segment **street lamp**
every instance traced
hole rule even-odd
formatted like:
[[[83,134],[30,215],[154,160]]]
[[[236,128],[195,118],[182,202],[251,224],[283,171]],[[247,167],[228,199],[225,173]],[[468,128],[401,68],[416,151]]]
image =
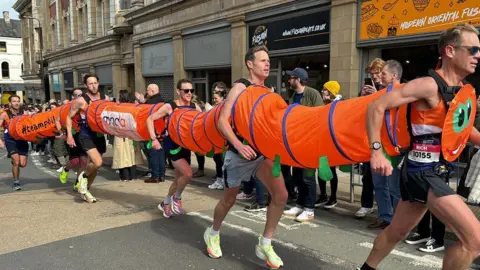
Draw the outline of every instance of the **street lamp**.
[[[45,86],[44,73],[43,52],[43,37],[41,23],[39,19],[29,16],[24,16],[21,18],[26,19],[30,19],[38,21],[38,32],[39,36],[40,54],[40,60],[35,62],[41,65],[40,66],[40,72],[41,86],[44,92],[45,96],[45,100],[49,100],[50,98],[50,93],[45,91],[46,90]]]

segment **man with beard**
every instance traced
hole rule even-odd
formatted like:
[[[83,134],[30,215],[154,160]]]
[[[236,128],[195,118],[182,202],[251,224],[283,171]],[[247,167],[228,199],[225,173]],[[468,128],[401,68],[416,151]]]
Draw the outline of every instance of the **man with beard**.
[[[6,147],[8,154],[12,161],[13,187],[15,191],[21,190],[21,187],[19,179],[20,173],[20,168],[26,167],[29,147],[27,141],[20,140],[16,140],[11,137],[8,132],[8,125],[11,120],[16,116],[22,115],[24,113],[20,108],[20,97],[16,95],[9,96],[9,108],[4,111],[0,116],[0,125],[4,127],[4,138],[5,142],[0,139],[0,148]]]
[[[71,110],[66,119],[67,139],[67,144],[72,148],[77,146],[72,133],[72,122],[74,117],[78,114],[80,114],[81,120],[80,130],[78,136],[78,141],[79,145],[87,154],[91,161],[86,165],[86,170],[81,172],[77,177],[78,183],[78,190],[84,200],[89,203],[94,203],[98,200],[89,192],[89,190],[97,174],[97,171],[103,163],[102,154],[106,152],[106,142],[104,136],[93,131],[91,129],[88,125],[86,117],[86,109],[91,102],[102,99],[109,100],[108,96],[102,94],[98,92],[99,80],[97,76],[93,74],[87,74],[84,78],[84,84],[86,88],[86,93],[72,101]]]
[[[174,143],[168,135],[165,138],[164,143],[165,151],[172,161],[174,166],[176,175],[170,187],[167,195],[164,199],[157,207],[162,211],[165,218],[169,218],[172,216],[172,212],[178,215],[182,215],[184,212],[182,205],[181,195],[186,186],[190,181],[192,177],[192,170],[190,166],[191,160],[191,151],[187,149],[183,148],[177,153],[173,154],[169,151],[180,147]],[[168,116],[178,109],[187,108],[195,109],[201,111],[200,107],[191,102],[194,91],[192,82],[187,79],[182,79],[177,82],[177,87],[176,91],[179,97],[178,99],[164,105],[154,113],[148,117],[146,123],[152,142],[152,148],[157,150],[162,148],[154,127],[154,121]]]

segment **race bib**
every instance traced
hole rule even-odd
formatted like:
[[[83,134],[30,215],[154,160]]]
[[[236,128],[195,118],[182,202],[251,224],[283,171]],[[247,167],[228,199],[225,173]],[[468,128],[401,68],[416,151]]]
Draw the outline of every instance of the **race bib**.
[[[428,163],[439,162],[440,159],[441,147],[440,145],[434,145],[426,144],[414,143],[412,149],[409,153],[408,158],[413,161],[423,163]]]

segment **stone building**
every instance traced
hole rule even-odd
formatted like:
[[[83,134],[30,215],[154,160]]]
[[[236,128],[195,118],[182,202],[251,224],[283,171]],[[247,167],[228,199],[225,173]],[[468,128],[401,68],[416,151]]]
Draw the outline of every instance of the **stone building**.
[[[24,82],[21,76],[23,67],[22,44],[20,24],[20,20],[9,19],[9,11],[3,11],[3,18],[0,18],[0,82],[1,104],[7,104],[10,96],[15,94],[23,98]]]

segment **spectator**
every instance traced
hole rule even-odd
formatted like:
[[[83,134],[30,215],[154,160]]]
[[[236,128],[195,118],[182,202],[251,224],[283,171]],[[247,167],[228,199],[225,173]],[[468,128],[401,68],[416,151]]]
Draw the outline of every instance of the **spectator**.
[[[224,189],[224,183],[222,167],[223,167],[223,153],[217,153],[219,154],[215,154],[213,158],[216,165],[216,179],[214,183],[208,186],[209,189]],[[224,95],[225,93],[221,91],[217,91],[219,92],[214,92],[213,99],[213,101],[214,107],[219,105],[224,99],[225,97]]]

